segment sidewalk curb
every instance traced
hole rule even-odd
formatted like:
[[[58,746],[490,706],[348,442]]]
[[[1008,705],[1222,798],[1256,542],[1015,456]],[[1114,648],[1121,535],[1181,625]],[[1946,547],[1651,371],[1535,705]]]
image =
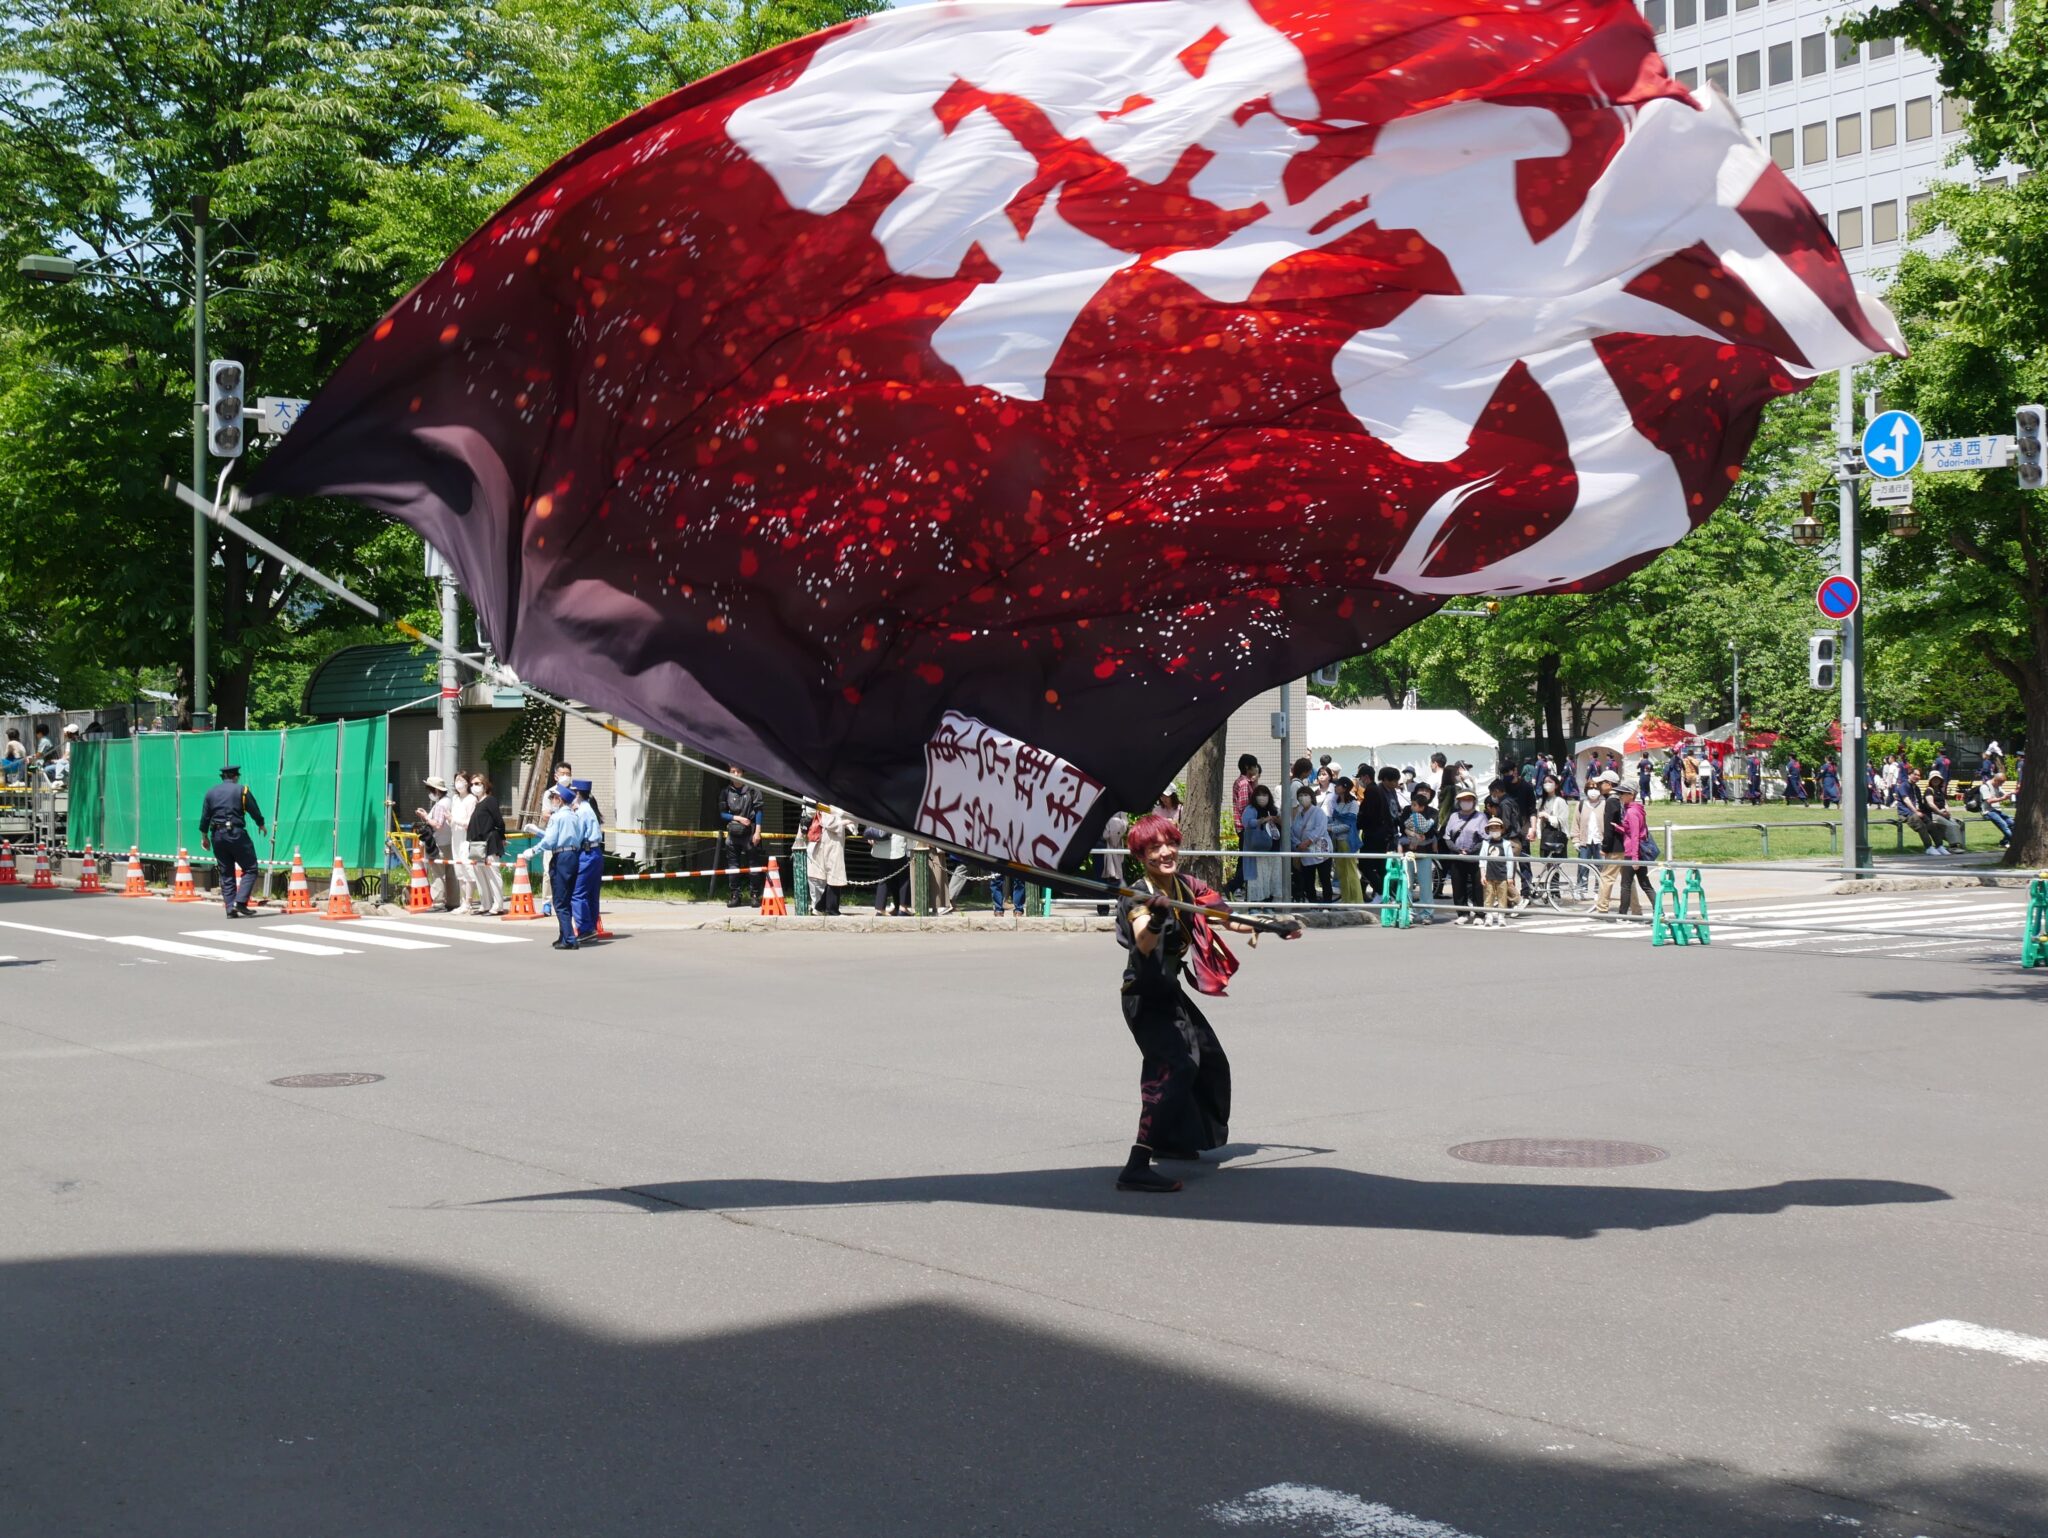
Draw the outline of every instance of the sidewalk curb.
[[[1832,895],[1864,895],[1883,892],[1935,891],[1948,889],[2027,888],[2035,878],[2033,874],[2014,871],[1987,871],[1980,873],[1919,876],[1885,876],[1836,882],[1828,889]]]

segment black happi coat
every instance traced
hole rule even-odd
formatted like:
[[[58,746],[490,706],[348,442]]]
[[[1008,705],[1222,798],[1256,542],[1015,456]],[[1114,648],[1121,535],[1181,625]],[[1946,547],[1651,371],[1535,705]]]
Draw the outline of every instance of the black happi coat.
[[[1182,975],[1191,941],[1186,914],[1167,912],[1160,941],[1149,957],[1138,949],[1131,917],[1143,900],[1126,897],[1119,901],[1115,936],[1127,953],[1120,1000],[1126,1023],[1141,1052],[1141,1111],[1136,1142],[1161,1152],[1191,1153],[1222,1146],[1227,1140],[1232,1088],[1228,1060],[1215,1033],[1183,985]],[[1211,894],[1201,882],[1184,877],[1177,897],[1194,903]]]

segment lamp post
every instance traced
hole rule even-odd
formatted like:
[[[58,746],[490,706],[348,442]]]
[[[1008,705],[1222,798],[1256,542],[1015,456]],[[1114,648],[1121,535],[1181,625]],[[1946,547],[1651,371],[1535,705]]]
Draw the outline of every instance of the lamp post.
[[[1844,876],[1851,881],[1870,866],[1867,792],[1867,747],[1864,730],[1862,623],[1860,608],[1842,621],[1842,645],[1838,661],[1843,770]],[[1862,477],[1854,428],[1853,369],[1843,368],[1838,374],[1836,476],[1839,498],[1840,533],[1839,544],[1840,571],[1862,588],[1862,552],[1857,517],[1856,481]]]
[[[1738,644],[1732,641],[1728,643],[1733,665],[1732,680],[1732,730],[1731,734],[1732,752],[1738,764],[1743,766],[1745,792],[1747,787],[1747,766],[1742,754],[1742,714],[1740,706],[1740,653]]]
[[[210,211],[208,195],[195,195],[188,217],[192,235],[193,267],[189,296],[192,302],[194,395],[191,472],[194,490],[205,486],[207,469],[208,360],[206,319],[208,262],[206,237]],[[195,509],[192,522],[192,727],[205,730],[210,724],[207,566],[209,531],[206,515]],[[119,272],[54,254],[34,254],[17,260],[17,275],[33,280],[60,285],[83,279],[150,282],[163,281],[138,274]],[[131,245],[107,254],[110,259],[147,244],[168,221],[167,217]]]
[[[191,214],[193,257],[193,366],[195,395],[192,452],[192,487],[199,492],[206,484],[207,423],[208,405],[206,308],[206,228],[211,199],[201,193],[194,198]],[[210,728],[207,560],[210,541],[207,517],[195,508],[192,513],[192,728],[201,732]]]

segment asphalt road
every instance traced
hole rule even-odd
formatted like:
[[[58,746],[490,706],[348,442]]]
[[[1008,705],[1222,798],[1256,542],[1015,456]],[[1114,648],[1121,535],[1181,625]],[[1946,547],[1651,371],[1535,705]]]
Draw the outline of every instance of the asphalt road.
[[[368,944],[445,932],[318,924],[298,950],[238,964],[161,948],[224,924],[216,909],[11,891],[1,901],[0,978],[0,1530],[10,1538],[992,1534],[1199,1538],[1235,1532],[1377,1538],[2048,1534],[2047,978],[2002,960],[1631,945],[1518,932],[1336,930],[1259,948],[1212,1015],[1233,1058],[1239,1143],[1173,1198],[1119,1196],[1110,1183],[1135,1121],[1137,1058],[1114,1007],[1118,954],[1104,934],[640,934],[573,956],[548,950],[544,924],[468,928],[521,943]],[[1669,1157],[1625,1168],[1533,1168],[1462,1163],[1451,1146],[1497,1138],[1633,1139]],[[383,1075],[358,1087],[292,1090],[270,1081],[315,1072]]]

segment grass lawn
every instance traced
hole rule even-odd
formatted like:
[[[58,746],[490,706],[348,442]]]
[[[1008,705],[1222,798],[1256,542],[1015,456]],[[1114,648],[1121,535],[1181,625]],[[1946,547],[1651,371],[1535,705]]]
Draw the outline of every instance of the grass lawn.
[[[1656,800],[1647,809],[1653,833],[1664,846],[1664,857],[1683,863],[1702,864],[1839,857],[1839,846],[1825,826],[1800,827],[1796,824],[1830,822],[1839,827],[1841,808],[1821,809],[1817,801],[1803,807],[1774,802],[1756,806],[1713,803],[1689,804]],[[1889,810],[1872,808],[1868,819],[1873,855],[1917,852],[1921,848],[1917,835],[1908,830],[1902,847],[1898,841],[1895,819]],[[1968,850],[1992,849],[1997,843],[1996,830],[1978,816],[1962,813]],[[1767,857],[1758,823],[1769,826]],[[1664,829],[1667,822],[1677,827],[1674,837],[1666,841]],[[1710,826],[1716,831],[1685,831],[1695,826]]]

